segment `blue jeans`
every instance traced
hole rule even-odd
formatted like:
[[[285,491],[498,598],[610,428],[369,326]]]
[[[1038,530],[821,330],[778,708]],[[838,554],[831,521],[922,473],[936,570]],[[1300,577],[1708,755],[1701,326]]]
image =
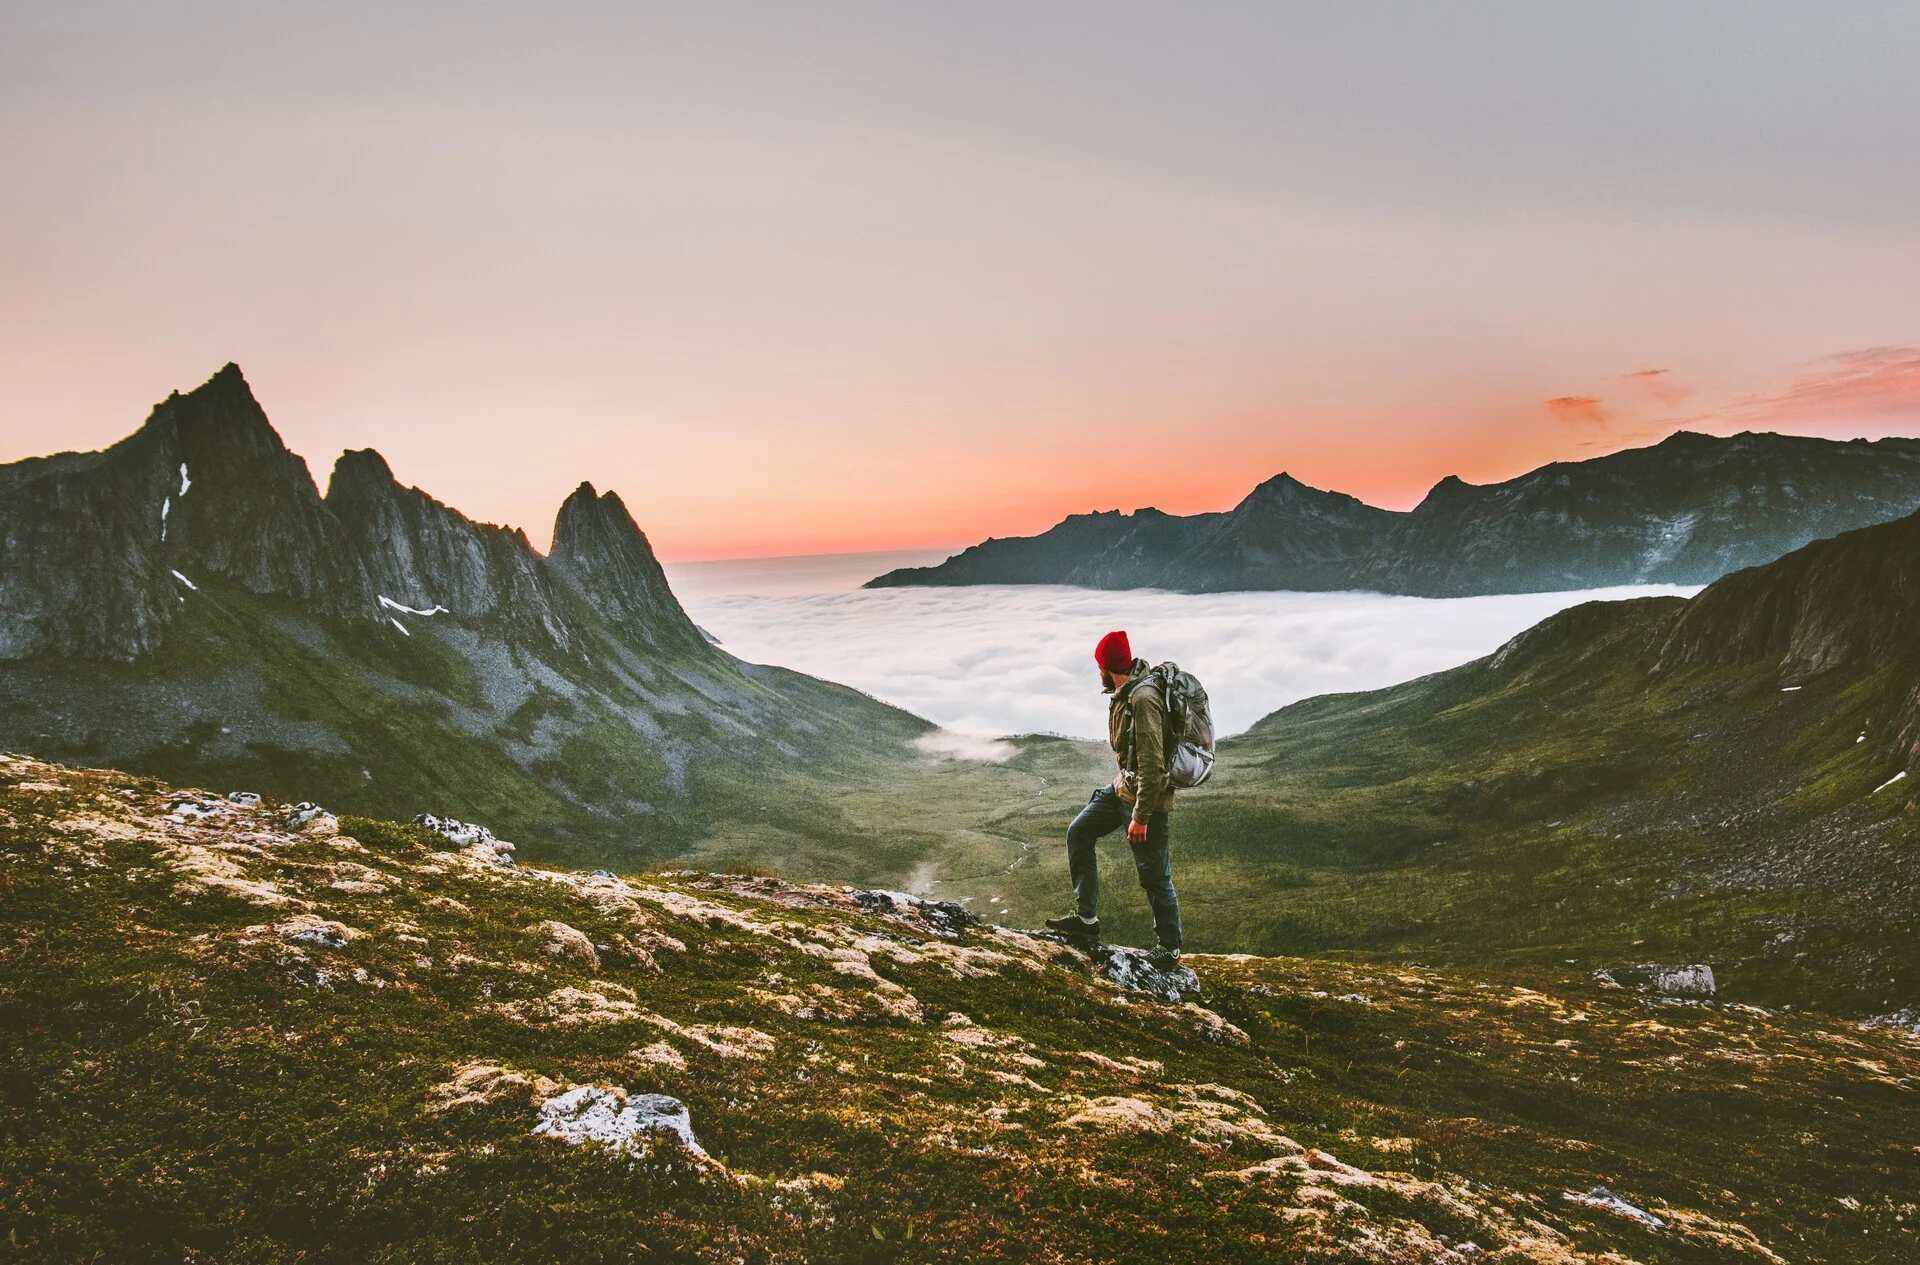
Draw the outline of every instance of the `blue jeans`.
[[[1099,839],[1130,824],[1133,808],[1109,785],[1096,790],[1068,829],[1067,844],[1069,869],[1079,916],[1097,918],[1100,892],[1096,844]],[[1148,899],[1154,917],[1156,937],[1162,947],[1178,949],[1183,939],[1177,896],[1171,879],[1169,822],[1165,812],[1152,815],[1147,824],[1147,838],[1144,843],[1131,845],[1138,880]]]

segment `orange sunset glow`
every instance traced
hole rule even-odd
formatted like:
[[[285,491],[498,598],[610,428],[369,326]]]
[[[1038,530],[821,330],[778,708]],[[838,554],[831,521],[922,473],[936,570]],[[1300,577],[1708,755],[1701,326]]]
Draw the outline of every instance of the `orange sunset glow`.
[[[951,546],[1042,529],[1071,512],[1152,505],[1175,513],[1226,508],[1276,472],[1402,509],[1449,473],[1482,482],[1695,430],[1783,429],[1831,436],[1920,434],[1920,199],[1904,163],[1920,124],[1898,39],[1848,39],[1838,18],[1782,12],[1706,33],[1671,15],[1630,41],[1589,15],[1526,8],[1447,15],[1414,5],[1389,24],[1283,7],[1195,18],[1148,5],[878,12],[858,21],[763,8],[752,19],[590,4],[555,15],[381,9],[224,11],[214,39],[139,5],[77,5],[0,17],[0,461],[113,442],[162,398],[238,361],[274,422],[321,482],[342,448],[378,447],[401,479],[545,544],[555,507],[582,478],[618,490],[667,560]]]

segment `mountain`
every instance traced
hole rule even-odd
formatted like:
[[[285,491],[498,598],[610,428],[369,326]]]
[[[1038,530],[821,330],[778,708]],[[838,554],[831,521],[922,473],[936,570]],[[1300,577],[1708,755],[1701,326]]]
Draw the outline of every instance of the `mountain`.
[[[869,586],[1058,582],[1101,588],[1155,587],[1179,591],[1360,589],[1433,597],[1567,590],[1650,583],[1697,585],[1783,555],[1815,539],[1908,514],[1920,506],[1920,440],[1843,441],[1747,432],[1726,439],[1680,431],[1657,445],[1578,462],[1554,463],[1503,483],[1475,486],[1449,476],[1409,513],[1381,511],[1347,496],[1311,489],[1283,475],[1266,482],[1231,512],[1182,518],[1153,511],[1076,516],[1038,537],[988,541],[934,567],[896,570],[871,581]]]
[[[376,451],[345,452],[322,498],[303,461],[285,448],[235,365],[192,392],[168,397],[137,432],[105,451],[30,459],[0,468],[0,747],[200,781],[223,781],[349,811],[432,810],[482,819],[504,832],[529,830],[630,863],[682,849],[728,821],[763,837],[828,829],[836,817],[821,781],[908,758],[906,742],[930,727],[852,690],[734,659],[698,633],[674,597],[647,541],[618,496],[583,484],[559,508],[551,554],[540,556],[521,531],[474,522],[418,489],[401,486]]]
[[[1503,483],[1476,487],[1452,478],[1442,481],[1352,573],[1356,587],[1427,596],[1570,590],[1632,583],[1704,584],[1736,570],[1773,560],[1818,538],[1908,514],[1920,506],[1920,440],[1841,441],[1748,432],[1725,439],[1680,431],[1657,445],[1578,462],[1554,463]]]
[[[627,878],[500,863],[497,846],[449,822],[436,830],[366,818],[290,815],[286,806],[0,755],[0,1025],[0,1167],[10,1259],[60,1261],[1287,1261],[1627,1265],[1631,1262],[1888,1262],[1915,1258],[1912,1139],[1920,1128],[1920,1042],[1898,1029],[1615,987],[1574,968],[1482,972],[1244,956],[1188,958],[1189,970],[1157,975],[1128,952],[1093,953],[898,894],[680,871]]]
[[[897,569],[869,582],[870,588],[916,585],[1056,583],[1115,589],[1153,587],[1187,591],[1218,591],[1248,588],[1328,589],[1342,587],[1352,559],[1365,553],[1402,516],[1369,506],[1352,497],[1309,488],[1284,473],[1262,484],[1230,512],[1179,517],[1148,508],[1129,515],[1117,511],[1073,516],[1038,537],[989,540],[934,567]]]
[[[1780,560],[1724,577],[1694,597],[1591,603],[1555,615],[1483,660],[1383,691],[1312,699],[1279,711],[1223,745],[1214,786],[1190,797],[1176,830],[1185,863],[1181,889],[1205,909],[1210,942],[1269,952],[1354,951],[1450,962],[1579,962],[1595,969],[1626,956],[1711,963],[1727,997],[1828,1006],[1858,1014],[1920,1013],[1920,798],[1910,772],[1920,761],[1920,514],[1812,543]]]

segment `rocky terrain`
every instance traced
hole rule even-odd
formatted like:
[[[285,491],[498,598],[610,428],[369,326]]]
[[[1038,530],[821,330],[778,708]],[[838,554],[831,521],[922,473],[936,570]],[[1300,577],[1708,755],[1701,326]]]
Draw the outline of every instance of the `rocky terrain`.
[[[1475,486],[1449,476],[1409,513],[1380,510],[1346,495],[1312,489],[1283,474],[1262,484],[1229,513],[1174,516],[1152,510],[1076,515],[1037,537],[987,540],[933,567],[900,569],[874,579],[869,586],[1053,583],[1117,589],[1148,587],[1191,592],[1274,589],[1313,591],[1357,589],[1432,597],[1567,590],[1647,583],[1704,584],[1739,569],[1767,562],[1820,538],[1902,516],[1920,507],[1920,441],[1898,438],[1869,442],[1744,433],[1726,439],[1681,431],[1657,445],[1578,462],[1554,463],[1502,483]]]
[[[153,1261],[951,1261],[1791,1262],[1913,1260],[1920,1185],[1920,1038],[1902,1030],[1704,998],[1695,968],[1612,976],[1201,955],[1168,976],[899,894],[680,871],[623,877],[528,867],[486,830],[443,819],[407,825],[0,756],[0,1086],[0,1211],[5,1259]]]
[[[755,830],[788,820],[848,837],[832,813],[785,779],[830,779],[912,760],[905,744],[930,726],[854,691],[734,659],[701,636],[675,599],[645,537],[618,496],[584,484],[559,508],[551,554],[536,553],[522,531],[475,522],[416,488],[402,487],[376,451],[344,453],[322,498],[301,458],[287,451],[234,365],[196,390],[167,398],[136,433],[103,452],[37,458],[0,468],[0,745],[77,763],[109,764],[186,780],[242,782],[288,799],[321,798],[345,811],[410,813],[423,807],[485,816],[508,831],[538,825],[547,845],[629,862],[678,850],[726,821]]]

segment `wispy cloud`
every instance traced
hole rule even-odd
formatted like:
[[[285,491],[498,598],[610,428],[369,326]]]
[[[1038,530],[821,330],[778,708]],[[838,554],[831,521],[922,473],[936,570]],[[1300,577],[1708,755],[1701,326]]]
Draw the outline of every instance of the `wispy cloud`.
[[[1570,395],[1545,400],[1544,406],[1550,416],[1563,424],[1572,425],[1603,426],[1607,418],[1601,399],[1595,396],[1574,396]]]
[[[1687,397],[1691,391],[1675,382],[1671,376],[1672,370],[1665,368],[1656,368],[1637,371],[1621,375],[1641,394],[1663,405],[1670,406]]]
[[[722,638],[728,650],[752,661],[778,664],[856,687],[936,722],[950,732],[926,739],[929,754],[993,759],[994,749],[966,739],[1043,731],[1090,738],[1104,735],[1106,705],[1091,658],[1096,639],[1112,628],[1128,629],[1136,651],[1151,660],[1174,659],[1198,674],[1208,687],[1221,733],[1238,732],[1280,706],[1308,696],[1383,687],[1474,659],[1553,612],[1596,594],[1539,594],[1442,600],[1364,594],[1244,593],[1192,596],[1147,591],[1107,592],[1048,586],[901,589],[802,593],[689,591],[683,598],[693,619]],[[1616,596],[1674,589],[1605,591]]]
[[[1808,363],[1785,387],[1745,397],[1712,415],[1712,422],[1753,428],[1782,429],[1849,435],[1920,434],[1920,347],[1889,346],[1855,350],[1827,356]]]

